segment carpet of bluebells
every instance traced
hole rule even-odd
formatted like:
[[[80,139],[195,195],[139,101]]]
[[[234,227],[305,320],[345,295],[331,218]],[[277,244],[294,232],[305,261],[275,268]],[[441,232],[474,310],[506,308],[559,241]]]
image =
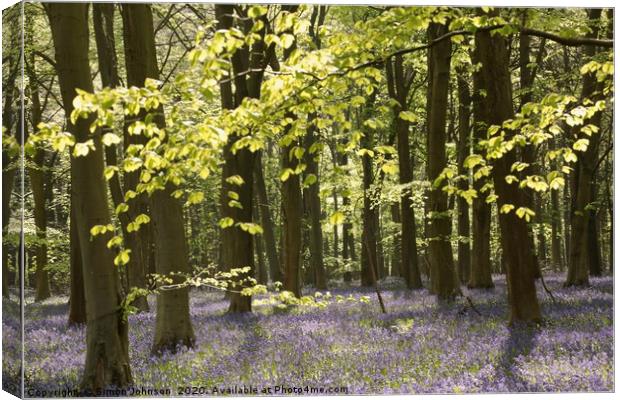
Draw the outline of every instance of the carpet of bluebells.
[[[507,326],[506,287],[502,276],[495,277],[495,290],[470,290],[469,294],[481,315],[475,313],[462,298],[451,304],[439,304],[427,290],[404,291],[396,281],[383,282],[382,290],[388,313],[381,314],[372,290],[341,288],[332,290],[332,294],[370,296],[370,304],[348,301],[334,302],[325,308],[300,307],[282,312],[269,305],[255,307],[255,313],[247,315],[225,315],[227,303],[222,293],[194,289],[191,298],[191,313],[197,341],[194,349],[156,357],[149,355],[155,321],[154,311],[130,316],[130,359],[135,385],[153,388],[170,388],[175,396],[177,387],[203,386],[209,395],[213,387],[253,386],[258,388],[279,385],[287,387],[346,387],[349,394],[418,393],[529,392],[613,391],[613,278],[593,278],[589,289],[562,288],[563,276],[550,274],[546,279],[555,301],[541,288],[539,294],[546,322],[539,328]],[[36,305],[27,297],[25,336],[26,388],[45,389],[74,388],[78,386],[85,355],[85,331],[83,327],[67,327],[67,297],[55,297]],[[4,353],[3,370],[5,385],[17,374],[18,325],[6,317],[10,305],[5,302],[3,328]],[[153,297],[150,301],[152,311],[156,302]]]

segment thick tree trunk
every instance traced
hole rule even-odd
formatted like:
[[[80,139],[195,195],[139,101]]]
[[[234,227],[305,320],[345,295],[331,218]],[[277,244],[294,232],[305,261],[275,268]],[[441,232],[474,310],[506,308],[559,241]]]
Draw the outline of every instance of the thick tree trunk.
[[[164,276],[173,276],[173,283],[181,282],[183,278],[178,276],[174,278],[173,273],[189,274],[188,252],[183,223],[183,211],[181,203],[170,195],[176,188],[169,182],[165,189],[156,191],[151,196],[151,210],[155,248],[155,259],[157,273]],[[164,290],[159,293],[157,299],[156,325],[154,341],[152,351],[156,353],[167,350],[174,352],[179,344],[188,347],[194,346],[195,338],[189,312],[189,288]]]
[[[266,254],[269,265],[269,269],[271,276],[273,282],[277,281],[282,282],[283,278],[280,268],[280,261],[278,255],[275,237],[273,220],[271,216],[271,211],[264,178],[262,160],[262,152],[256,154],[256,167],[254,173],[256,196],[261,223],[263,230],[263,239],[265,243]]]
[[[151,195],[148,202],[151,210],[151,219],[155,249],[155,268],[158,274],[170,277],[172,273],[186,274],[190,273],[188,248],[184,229],[185,225],[182,205],[179,199],[172,198],[171,194],[177,188],[169,181],[164,189],[156,191]],[[122,9],[126,68],[129,85],[143,86],[146,78],[159,79],[154,38],[152,10],[147,4],[123,4]],[[159,353],[166,350],[175,351],[179,345],[191,347],[195,340],[189,312],[189,288],[171,290],[162,290],[157,297],[156,327],[152,353]],[[142,254],[140,263],[130,275],[134,284],[145,286],[144,269],[148,255],[147,247],[148,233],[147,229],[140,229],[132,242]],[[141,213],[146,212],[146,196],[142,195],[129,207]],[[133,188],[138,183],[139,177],[133,173],[125,176],[126,185]],[[154,119],[161,129],[165,124],[161,107]],[[172,278],[175,283],[182,281],[182,276],[177,276]],[[145,137],[138,137],[138,141],[144,142]]]
[[[595,133],[590,136],[581,133],[579,127],[575,127],[571,133],[574,138],[585,138],[590,141],[586,152],[577,152],[578,160],[571,175],[571,197],[570,222],[571,230],[569,248],[568,271],[565,286],[589,286],[589,271],[597,272],[601,270],[600,263],[600,252],[595,223],[590,222],[594,217],[594,211],[587,209],[589,205],[596,200],[596,179],[595,168],[598,157],[598,146],[600,139],[600,133]],[[594,74],[584,74],[582,80],[582,86],[581,99],[590,99],[594,101],[602,98],[601,87]],[[599,31],[598,25],[602,9],[590,9],[588,13],[592,31],[588,35],[588,37],[597,38]],[[584,51],[587,60],[595,56],[597,51],[594,46],[586,46]],[[597,113],[585,123],[601,126],[601,113]]]
[[[534,262],[533,250],[528,239],[529,234],[527,222],[513,212],[500,214],[499,221],[501,233],[500,237],[504,262],[506,266],[506,273],[510,311],[510,322],[538,323],[542,318],[536,292],[535,281],[538,269]],[[505,39],[499,35],[492,35],[488,32],[477,32],[475,38],[474,63],[481,62],[481,67],[477,73],[479,80],[479,89],[484,89],[486,93],[482,100],[482,106],[489,110],[493,110],[485,121],[488,125],[501,125],[505,120],[513,118],[512,91],[507,44]],[[510,169],[516,158],[514,150],[504,154],[501,158],[494,160],[492,174],[496,193],[498,197],[498,208],[505,204],[513,204],[516,209],[527,205],[521,189],[515,184],[506,183],[505,177],[510,173]]]
[[[110,386],[125,387],[132,382],[128,353],[127,325],[120,307],[122,297],[119,278],[112,251],[106,247],[111,233],[90,237],[90,228],[95,225],[106,225],[111,222],[107,202],[106,184],[103,175],[103,154],[100,132],[90,133],[89,128],[92,119],[80,119],[76,124],[68,123],[67,130],[74,135],[78,143],[92,139],[96,147],[86,155],[71,159],[72,196],[83,267],[86,304],[88,317],[86,357],[81,386],[88,391],[95,391]],[[86,4],[45,3],[45,8],[49,17],[54,45],[59,81],[65,113],[68,118],[74,108],[72,104],[76,87],[89,92],[93,91],[88,58],[89,37]]]
[[[431,270],[432,285],[439,299],[451,299],[456,295],[458,286],[454,269],[454,262],[450,240],[452,219],[448,207],[447,193],[433,183],[447,166],[446,149],[446,118],[450,77],[451,47],[451,42],[446,40],[429,49],[430,81],[430,98],[428,122],[428,163],[428,175],[431,185],[429,200],[430,215],[429,234],[429,258]],[[432,23],[428,30],[430,42],[448,32],[447,25],[443,25]]]

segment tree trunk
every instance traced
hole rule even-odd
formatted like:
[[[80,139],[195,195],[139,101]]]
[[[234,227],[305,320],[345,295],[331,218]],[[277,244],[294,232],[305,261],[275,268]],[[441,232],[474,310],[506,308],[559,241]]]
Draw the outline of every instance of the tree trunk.
[[[68,122],[67,127],[79,143],[92,139],[96,147],[85,156],[71,158],[72,195],[83,268],[86,304],[88,320],[86,334],[87,338],[86,357],[81,387],[87,391],[96,391],[109,386],[124,387],[132,383],[128,352],[127,324],[122,314],[121,303],[120,283],[112,251],[106,247],[111,233],[90,237],[90,228],[95,225],[106,225],[111,222],[108,208],[106,184],[103,175],[103,154],[100,132],[89,133],[90,119],[79,119],[75,124]],[[88,58],[89,37],[87,15],[87,4],[45,3],[45,8],[49,17],[65,116],[69,117],[73,109],[72,103],[77,87],[88,92],[93,91]]]
[[[485,178],[473,179],[473,187],[478,196],[473,200],[472,215],[472,253],[470,274],[467,288],[493,288],[490,239],[491,235],[491,205],[486,202],[487,193],[481,193],[482,188],[485,184]],[[486,151],[482,146],[478,146],[479,141],[487,139],[488,122],[491,110],[485,108],[484,98],[483,94],[485,90],[485,78],[478,70],[473,73],[473,92],[472,96],[473,114],[473,135],[475,148],[474,152],[479,153],[482,157],[486,157]],[[475,63],[480,60],[471,60]]]
[[[410,153],[409,134],[409,122],[399,117],[400,113],[407,110],[408,83],[406,81],[402,57],[398,55],[386,63],[386,74],[390,96],[399,103],[393,106],[393,119],[396,132],[398,158],[399,162],[399,183],[411,185],[413,181],[413,167]],[[401,209],[400,213],[401,223],[401,260],[400,264],[401,270],[401,275],[405,280],[408,288],[413,289],[422,288],[422,284],[418,262],[416,238],[416,225],[411,186],[402,190],[400,203]]]
[[[185,274],[189,273],[188,252],[183,223],[183,211],[181,203],[170,194],[177,188],[169,182],[165,189],[155,191],[151,196],[151,220],[155,245],[155,260],[157,273],[164,276],[171,276],[175,273]],[[179,344],[188,347],[194,346],[195,338],[189,312],[189,288],[171,290],[163,290],[157,295],[156,325],[154,341],[152,348],[152,353],[159,353],[166,350],[174,352]],[[182,282],[182,277],[173,277],[173,283]]]
[[[32,160],[34,165],[28,168],[34,203],[34,219],[36,230],[36,234],[38,241],[35,247],[36,260],[35,285],[36,290],[35,297],[35,301],[43,301],[51,296],[47,268],[47,252],[46,233],[47,229],[46,186],[46,174],[44,170],[45,164],[45,150],[37,146]],[[29,79],[30,99],[30,116],[33,129],[34,131],[41,121],[42,116],[42,112],[37,83],[38,81],[34,61],[34,54],[30,52],[26,68]],[[27,123],[24,121],[24,141],[27,141]]]
[[[21,116],[19,117],[15,129],[13,126],[15,85],[18,81],[17,76],[21,71],[21,51],[14,53],[16,49],[21,49],[20,42],[20,30],[18,25],[21,14],[15,14],[15,18],[11,18],[10,32],[10,37],[9,41],[12,51],[9,55],[4,56],[9,59],[9,64],[8,79],[3,82],[3,94],[4,104],[2,110],[2,125],[8,132],[12,132],[17,143],[21,143]],[[11,216],[11,211],[10,202],[17,168],[13,164],[17,158],[4,140],[2,146],[2,233],[6,238]],[[10,249],[7,240],[3,240],[2,247],[2,296],[9,299],[9,273],[8,262]],[[16,275],[19,275],[19,267],[18,269]]]
[[[529,323],[539,323],[542,318],[536,292],[535,279],[539,268],[534,263],[533,250],[528,239],[529,231],[525,220],[518,217],[514,211],[507,213],[500,213],[499,220],[501,234],[500,236],[503,258],[506,265],[506,273],[510,311],[510,323],[522,322]],[[481,102],[484,109],[493,111],[484,122],[501,126],[505,120],[513,118],[512,91],[507,44],[505,39],[499,35],[492,35],[488,32],[477,32],[475,38],[474,63],[481,62],[481,67],[477,73],[480,85],[478,89],[484,89],[486,93]],[[505,179],[516,159],[515,151],[512,150],[493,162],[492,176],[498,200],[498,210],[505,204],[513,204],[516,209],[527,205],[523,194],[516,184],[508,184]],[[508,141],[513,132],[506,132]]]
[[[303,209],[301,193],[300,178],[300,174],[291,174],[286,181],[282,182],[282,222],[283,236],[284,240],[282,245],[284,258],[284,282],[283,289],[292,292],[296,297],[301,297],[300,273],[301,271],[302,223]],[[283,148],[282,153],[282,165],[283,169],[287,169],[295,170],[300,162],[292,153],[292,150],[297,144],[294,140],[290,145]]]
[[[69,314],[68,321],[69,325],[82,324],[87,322],[85,293],[82,260],[80,250],[80,246],[77,228],[77,220],[71,211],[70,222],[70,285]],[[71,210],[76,210],[71,199]]]
[[[310,152],[310,150],[317,140],[315,132],[317,127],[312,124],[307,128],[304,140],[304,161],[306,165],[304,176],[312,176],[317,177],[315,181],[303,190],[304,199],[309,213],[310,227],[310,268],[314,277],[315,287],[320,290],[327,290],[327,278],[324,265],[323,254],[323,245],[321,221],[321,206],[319,194],[320,185],[319,168],[318,162],[319,156],[316,151]]]
[[[256,167],[254,173],[256,196],[261,221],[261,225],[263,229],[263,239],[265,243],[266,254],[269,265],[269,269],[271,276],[273,282],[277,281],[282,282],[283,279],[276,244],[273,221],[271,214],[270,206],[263,174],[262,155],[260,151],[256,156]]]
[[[454,269],[454,262],[450,240],[452,219],[448,207],[447,194],[441,187],[433,184],[447,166],[446,149],[446,117],[450,77],[451,41],[445,40],[429,49],[430,69],[429,73],[430,81],[430,98],[428,122],[428,175],[431,185],[429,200],[430,211],[429,238],[429,255],[431,271],[431,276],[436,280],[431,282],[436,293],[440,299],[452,299],[456,294],[458,286]],[[433,23],[429,28],[429,40],[431,41],[447,33],[447,26]]]
[[[458,76],[457,80],[459,104],[458,111],[458,130],[459,134],[457,154],[458,174],[468,178],[459,182],[459,189],[464,190],[468,190],[470,181],[469,169],[465,168],[463,163],[470,152],[471,130],[470,122],[471,112],[471,96],[465,68],[462,68],[457,71]],[[458,215],[457,219],[458,227],[458,272],[461,283],[466,284],[469,280],[471,265],[471,245],[469,211],[469,205],[464,197],[459,197],[457,201],[457,209]]]
[[[190,271],[183,210],[180,200],[173,198],[171,194],[177,187],[168,181],[164,189],[155,191],[150,197],[149,202],[155,249],[155,268],[158,274],[170,277],[173,273],[188,274]],[[122,9],[126,68],[129,85],[143,86],[146,78],[159,79],[157,63],[151,6],[144,4],[123,4]],[[189,288],[171,290],[162,290],[157,297],[156,327],[152,353],[159,353],[166,350],[175,352],[179,345],[192,347],[195,340],[189,312]],[[148,256],[147,243],[148,233],[147,229],[140,229],[133,242],[142,255],[141,266],[137,266],[131,276],[134,283],[144,285],[144,265]],[[141,195],[131,207],[142,213],[146,211],[146,195]],[[139,177],[133,173],[125,176],[126,185],[133,188],[138,183]],[[154,119],[160,128],[166,127],[161,106]],[[172,277],[174,283],[182,282],[182,276]],[[138,141],[144,142],[145,137],[139,137]],[[141,116],[146,117],[144,110]]]
[[[366,152],[361,157],[363,172],[363,203],[362,220],[363,228],[362,232],[361,269],[361,285],[365,287],[374,285],[373,274],[373,268],[376,272],[377,260],[377,252],[376,227],[374,198],[376,194],[372,187],[374,182],[373,166],[372,157]],[[369,116],[375,100],[376,93],[373,93],[368,100],[362,111],[357,125],[363,130],[364,135],[360,142],[361,149],[372,150],[374,144],[374,133],[371,128],[363,127],[365,121]]]
[[[571,174],[571,202],[570,219],[571,233],[569,247],[568,272],[565,286],[589,286],[589,271],[597,272],[601,270],[600,263],[600,252],[595,223],[590,222],[594,217],[594,211],[587,207],[596,200],[596,180],[595,167],[597,162],[600,133],[594,133],[590,137],[580,132],[580,127],[574,127],[571,132],[573,138],[585,138],[590,141],[586,152],[577,152],[578,160]],[[595,101],[602,98],[601,87],[594,74],[584,74],[582,80],[582,86],[581,99],[588,99]],[[588,37],[597,38],[599,31],[598,25],[602,9],[590,9],[588,13],[592,31],[588,35]],[[585,46],[584,53],[587,60],[591,59],[598,53],[595,46]],[[585,122],[600,127],[601,123],[601,113],[599,112]]]

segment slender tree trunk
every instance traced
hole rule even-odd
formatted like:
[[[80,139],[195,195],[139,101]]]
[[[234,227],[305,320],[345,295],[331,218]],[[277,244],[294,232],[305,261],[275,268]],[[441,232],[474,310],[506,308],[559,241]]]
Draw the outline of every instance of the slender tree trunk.
[[[309,213],[310,225],[310,268],[314,277],[314,281],[316,289],[327,290],[327,279],[323,257],[321,217],[322,212],[319,194],[320,185],[320,181],[318,159],[319,156],[316,151],[311,152],[310,150],[314,150],[313,145],[317,142],[315,125],[310,125],[306,131],[306,135],[304,139],[304,146],[305,150],[304,157],[306,168],[304,176],[312,176],[317,177],[315,181],[303,190],[304,199]]]
[[[401,265],[402,260],[401,257],[401,232],[397,230],[393,235],[393,244],[391,260],[390,272],[390,276],[400,276],[402,268]],[[400,206],[399,202],[394,202],[390,204],[390,210],[393,223],[401,226],[400,210]]]
[[[44,164],[44,151],[41,149],[37,149],[34,158],[35,167],[29,168],[30,178],[34,202],[34,215],[37,237],[39,241],[36,246],[36,288],[35,301],[41,301],[50,297],[49,279],[47,269],[47,246],[46,242],[47,220],[45,188],[45,180],[43,168]]]
[[[13,51],[20,49],[15,55],[12,51],[8,57],[9,66],[8,79],[3,82],[3,94],[4,104],[2,110],[2,126],[9,132],[13,132],[14,137],[19,144],[21,140],[21,116],[19,117],[15,129],[13,126],[13,120],[14,112],[13,107],[15,90],[15,86],[17,75],[21,69],[21,47],[19,44],[20,38],[18,26],[18,18],[16,17],[11,19],[10,44]],[[17,158],[4,140],[2,146],[2,233],[6,238],[8,231],[11,215],[10,201],[17,169],[13,164]],[[2,296],[9,299],[9,273],[8,262],[10,249],[7,241],[3,239],[2,248]]]
[[[536,292],[535,280],[537,275],[538,266],[534,264],[533,250],[528,241],[529,232],[527,223],[513,212],[499,215],[500,235],[503,258],[506,265],[506,273],[510,311],[510,323],[523,322],[528,323],[539,322],[542,318]],[[488,32],[477,32],[475,38],[474,63],[481,62],[481,67],[476,74],[479,80],[479,89],[484,89],[486,93],[482,100],[482,105],[488,110],[493,110],[485,121],[489,125],[501,125],[506,120],[513,118],[512,91],[507,44],[505,39],[498,35],[492,35]],[[492,175],[498,200],[498,210],[505,204],[513,204],[516,209],[527,205],[522,192],[516,185],[507,183],[505,178],[510,172],[510,168],[517,159],[514,150],[504,154],[501,158],[494,160]],[[507,132],[507,141],[512,132]]]
[[[402,57],[397,55],[393,60],[389,60],[386,64],[386,74],[390,96],[399,103],[393,107],[394,127],[396,131],[397,148],[399,163],[399,183],[411,185],[413,181],[413,167],[410,153],[409,132],[409,122],[399,117],[400,113],[407,110],[408,83],[405,74]],[[401,275],[405,280],[408,288],[413,289],[422,288],[422,284],[418,262],[416,238],[416,225],[411,186],[402,190],[400,203],[401,233],[401,260],[400,264],[401,270]]]
[[[283,289],[292,292],[296,297],[301,297],[301,290],[300,275],[301,271],[302,227],[303,208],[301,195],[300,174],[291,174],[282,184],[282,215],[284,270],[284,282]],[[288,169],[295,170],[300,162],[292,153],[297,144],[294,140],[290,145],[283,148],[282,153],[282,165],[283,169]]]
[[[32,160],[34,165],[28,168],[34,203],[34,220],[38,242],[35,247],[36,260],[35,285],[36,290],[35,301],[43,301],[51,296],[47,268],[47,222],[46,193],[45,152],[43,148],[36,148],[35,153]],[[35,62],[33,53],[29,52],[28,57],[29,61],[26,66],[27,74],[30,81],[30,111],[31,123],[34,130],[41,123],[42,111],[37,84],[38,80],[36,70]],[[27,141],[27,123],[24,127],[24,140]]]
[[[106,247],[111,233],[90,237],[90,228],[95,225],[106,225],[111,222],[107,203],[106,185],[103,175],[103,154],[100,132],[90,133],[89,128],[92,119],[79,119],[76,124],[68,123],[67,127],[79,144],[91,138],[96,146],[86,156],[71,158],[72,196],[74,200],[76,223],[83,265],[85,293],[88,320],[86,333],[87,341],[85,366],[81,385],[84,390],[95,391],[110,386],[125,387],[132,382],[128,353],[127,325],[120,307],[122,297],[118,273],[113,261],[115,255]],[[45,3],[45,7],[50,21],[60,87],[66,117],[73,111],[73,102],[76,87],[89,92],[93,91],[88,58],[89,37],[86,4]]]
[[[262,152],[256,154],[256,168],[254,169],[255,189],[257,194],[256,197],[258,204],[258,208],[260,212],[261,225],[263,229],[263,238],[265,242],[265,247],[272,281],[277,281],[282,282],[283,279],[276,244],[273,220],[271,216],[270,204],[267,193],[263,172],[262,157]]]
[[[363,226],[362,235],[361,266],[361,286],[372,286],[374,282],[372,273],[377,265],[377,246],[374,202],[375,192],[372,187],[374,180],[372,157],[368,153],[364,153],[361,158],[363,171],[363,201],[362,222]],[[372,129],[364,127],[363,137],[360,142],[361,148],[371,150],[374,145],[374,133]],[[361,128],[364,122],[369,116],[370,111],[373,106],[376,94],[373,93],[361,113],[358,123]]]
[[[458,76],[457,80],[459,104],[458,111],[458,130],[459,134],[457,155],[458,171],[458,175],[467,177],[467,179],[459,182],[459,189],[466,190],[469,188],[469,169],[465,168],[463,164],[470,152],[471,132],[470,120],[471,114],[471,96],[465,68],[460,68],[457,72]],[[466,284],[469,280],[471,265],[471,245],[469,211],[469,205],[464,198],[459,197],[457,201],[457,206],[458,218],[457,216],[459,242],[458,243],[458,270],[461,283]]]

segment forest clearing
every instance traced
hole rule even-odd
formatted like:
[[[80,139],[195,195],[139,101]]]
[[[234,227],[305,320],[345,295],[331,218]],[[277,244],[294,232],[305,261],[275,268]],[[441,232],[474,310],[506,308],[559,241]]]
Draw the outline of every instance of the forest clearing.
[[[3,196],[2,287],[3,389],[21,397],[381,394],[614,391],[613,275],[614,113],[613,8],[533,8],[239,4],[22,3],[3,11]]]

